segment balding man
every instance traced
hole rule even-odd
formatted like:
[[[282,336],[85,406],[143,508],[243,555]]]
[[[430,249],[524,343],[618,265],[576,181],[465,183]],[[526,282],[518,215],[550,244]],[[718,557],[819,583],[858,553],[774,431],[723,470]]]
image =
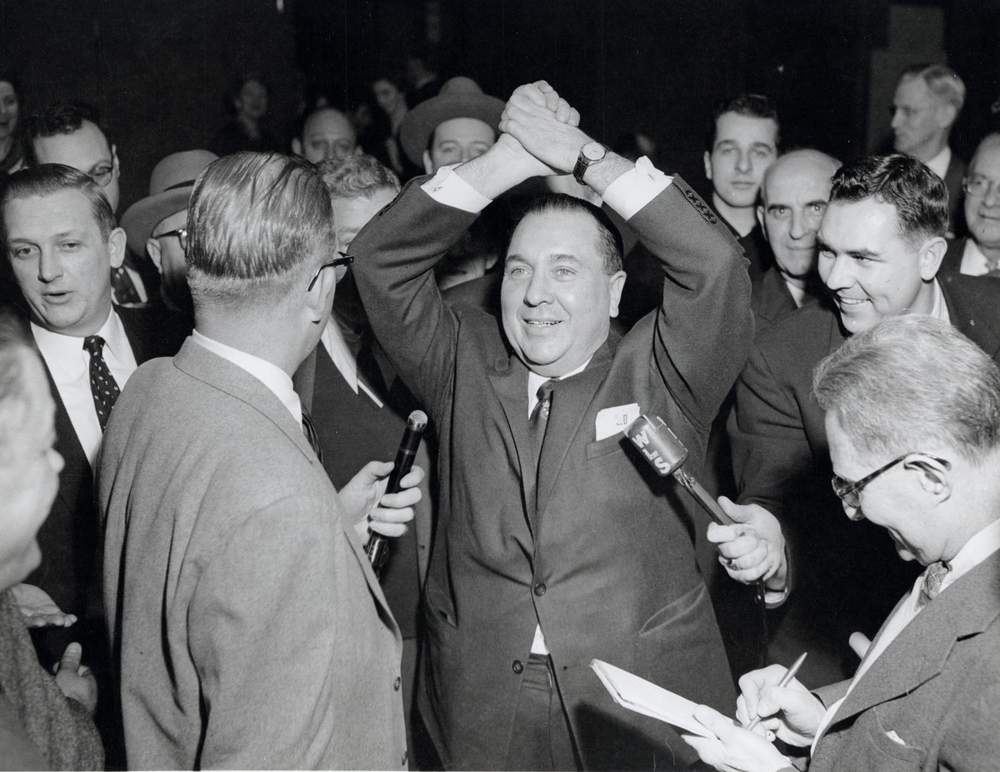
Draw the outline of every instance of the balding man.
[[[982,140],[976,150],[962,184],[964,195],[964,214],[969,237],[951,241],[942,264],[942,270],[958,272],[969,275],[1000,275],[1000,190],[997,186],[1000,182],[1000,133],[991,133]]]
[[[316,109],[304,117],[300,134],[292,140],[292,148],[295,154],[314,164],[329,160],[341,162],[360,152],[357,142],[356,130],[347,116],[336,108],[325,106]]]
[[[952,68],[942,63],[923,63],[907,67],[901,75],[893,98],[891,127],[894,134],[894,150],[922,161],[939,177],[945,181],[949,196],[950,230],[954,231],[954,224],[958,213],[962,182],[966,167],[964,162],[954,154],[948,144],[949,134],[964,104],[966,90],[964,82]]]
[[[752,305],[757,323],[757,334],[777,320],[821,294],[821,284],[816,273],[817,233],[829,199],[833,174],[841,164],[829,155],[813,149],[800,149],[783,155],[771,165],[765,174],[761,189],[761,202],[756,209],[756,214],[775,259],[775,264],[753,283]]]

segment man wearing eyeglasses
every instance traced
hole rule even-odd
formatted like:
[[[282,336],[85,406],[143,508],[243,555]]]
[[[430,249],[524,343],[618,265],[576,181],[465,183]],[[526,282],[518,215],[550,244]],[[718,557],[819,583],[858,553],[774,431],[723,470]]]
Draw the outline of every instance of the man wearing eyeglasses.
[[[788,602],[785,622],[800,625],[802,639],[829,640],[841,656],[818,658],[821,669],[807,661],[804,670],[806,682],[821,682],[848,671],[852,658],[847,642],[851,632],[874,633],[900,591],[912,581],[912,571],[893,560],[890,542],[883,531],[865,522],[849,528],[831,495],[828,482],[827,438],[821,409],[810,393],[813,366],[852,335],[869,329],[883,319],[908,314],[926,314],[949,322],[993,356],[1000,355],[1000,283],[938,271],[946,248],[947,194],[943,181],[918,160],[903,155],[872,156],[844,166],[834,175],[831,198],[818,232],[818,269],[831,303],[803,307],[762,334],[736,388],[736,412],[729,425],[740,505],[777,515],[788,538],[797,585]]]
[[[760,735],[770,731],[802,755],[809,750],[809,772],[836,770],[941,769],[983,770],[995,768],[1000,752],[997,718],[1000,706],[1000,370],[990,356],[944,320],[922,315],[905,315],[885,320],[853,337],[817,366],[813,395],[824,416],[835,490],[849,519],[868,521],[889,534],[899,556],[923,571],[920,577],[904,588],[852,677],[809,692],[799,679],[781,685],[785,667],[773,666],[743,675],[736,716],[743,726],[760,717],[757,735],[733,724],[731,719],[705,707],[694,713],[714,736],[688,739],[704,760],[718,769],[769,772],[792,767],[788,759]],[[884,587],[872,585],[868,592],[884,592]]]
[[[1000,276],[1000,187],[1000,133],[991,133],[982,140],[977,148],[962,184],[964,195],[964,215],[970,236],[950,241],[941,269],[955,271],[970,275],[985,275]]]
[[[113,213],[117,213],[120,197],[119,181],[120,169],[116,146],[110,142],[101,127],[97,110],[91,105],[81,102],[64,103],[56,102],[30,116],[27,122],[27,132],[35,162],[39,164],[53,163],[64,164],[80,170],[92,178],[109,201]],[[125,262],[112,271],[112,289],[114,302],[120,305],[142,305],[150,300],[139,265],[126,256]]]

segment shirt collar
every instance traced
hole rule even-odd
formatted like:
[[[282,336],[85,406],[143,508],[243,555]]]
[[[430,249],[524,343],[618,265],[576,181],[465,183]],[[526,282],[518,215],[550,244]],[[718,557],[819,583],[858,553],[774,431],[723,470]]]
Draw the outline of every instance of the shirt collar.
[[[936,175],[942,179],[946,176],[947,170],[950,163],[952,154],[949,146],[945,144],[945,147],[933,158],[924,164],[929,167]]]
[[[283,370],[271,362],[227,345],[202,334],[197,329],[192,332],[193,340],[206,349],[239,367],[257,379],[280,400],[298,424],[301,424],[302,416],[301,402],[294,389],[291,377]]]
[[[933,281],[934,302],[929,315],[937,319],[950,324],[950,315],[945,301],[943,292],[936,277]]]
[[[984,561],[995,552],[1000,549],[1000,520],[995,520],[972,536],[949,563],[949,571],[942,584],[942,589],[947,586]]]
[[[30,325],[33,337],[54,379],[58,382],[77,377],[87,366],[88,361],[83,354],[83,343],[86,336],[67,335],[49,330],[32,321]],[[96,334],[103,338],[110,354],[120,361],[128,361],[132,349],[121,321],[112,306],[108,312],[108,316]]]
[[[536,398],[537,391],[542,384],[548,381],[558,381],[566,379],[583,372],[589,364],[593,357],[589,357],[582,365],[570,372],[558,377],[549,377],[537,374],[529,369],[528,380],[529,414]]]
[[[358,393],[358,380],[356,359],[351,353],[335,320],[331,318],[328,322],[322,334],[321,339],[335,366],[354,393]]]

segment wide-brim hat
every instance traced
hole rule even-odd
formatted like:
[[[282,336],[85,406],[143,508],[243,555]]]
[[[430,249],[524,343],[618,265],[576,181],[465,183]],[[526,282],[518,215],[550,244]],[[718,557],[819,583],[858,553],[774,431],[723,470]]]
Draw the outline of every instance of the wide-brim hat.
[[[422,166],[422,158],[434,129],[443,122],[455,118],[472,118],[481,120],[497,131],[500,119],[506,103],[498,98],[484,94],[478,84],[470,78],[461,76],[449,79],[443,84],[438,95],[422,102],[406,114],[400,126],[400,142],[408,158],[418,166]]]
[[[146,249],[146,243],[156,225],[166,217],[186,208],[196,177],[219,156],[206,150],[191,150],[173,153],[162,159],[154,168],[150,180],[149,195],[130,206],[121,218],[120,225],[126,232],[128,245],[134,254],[143,255]]]

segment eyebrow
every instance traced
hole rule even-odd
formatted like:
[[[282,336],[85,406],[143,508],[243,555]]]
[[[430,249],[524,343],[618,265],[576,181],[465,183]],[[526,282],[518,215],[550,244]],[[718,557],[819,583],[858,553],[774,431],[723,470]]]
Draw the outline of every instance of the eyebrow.
[[[850,257],[855,258],[862,257],[868,259],[881,259],[880,254],[868,249],[857,249],[844,252]],[[817,244],[818,250],[837,254],[839,251],[833,248],[820,238],[817,238]]]

